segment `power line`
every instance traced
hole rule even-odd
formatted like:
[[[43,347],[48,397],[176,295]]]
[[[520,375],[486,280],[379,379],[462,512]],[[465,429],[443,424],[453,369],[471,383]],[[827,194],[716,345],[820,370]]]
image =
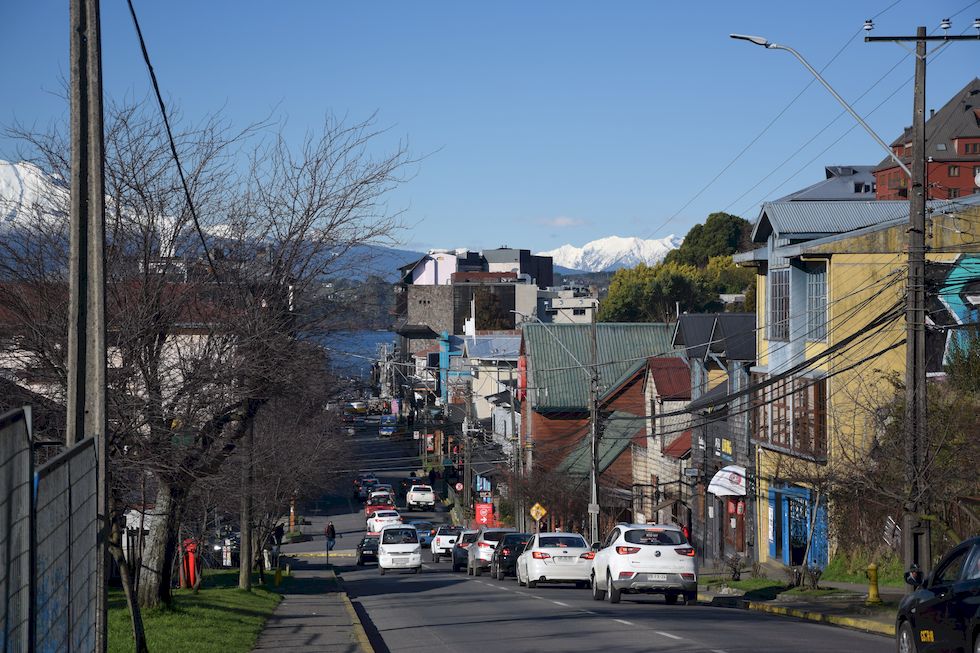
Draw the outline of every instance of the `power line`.
[[[160,110],[171,151],[178,173],[191,216],[211,271],[216,281],[220,284],[220,279],[218,274],[196,211],[185,176],[169,121],[167,110],[161,93],[156,75],[150,59],[146,45],[132,0],[127,0],[128,6],[140,45],[143,58],[149,74],[154,91]]]

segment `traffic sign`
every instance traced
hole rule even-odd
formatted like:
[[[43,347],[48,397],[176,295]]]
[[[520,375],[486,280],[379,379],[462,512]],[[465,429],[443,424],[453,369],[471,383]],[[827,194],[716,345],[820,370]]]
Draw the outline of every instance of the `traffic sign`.
[[[458,492],[462,491],[464,487],[463,483],[459,482],[458,481],[455,485],[455,490]]]
[[[535,503],[530,510],[530,514],[536,521],[540,521],[548,512],[540,503]]]
[[[598,503],[592,503],[588,504],[588,513],[593,514],[599,514],[600,512],[600,508]]]

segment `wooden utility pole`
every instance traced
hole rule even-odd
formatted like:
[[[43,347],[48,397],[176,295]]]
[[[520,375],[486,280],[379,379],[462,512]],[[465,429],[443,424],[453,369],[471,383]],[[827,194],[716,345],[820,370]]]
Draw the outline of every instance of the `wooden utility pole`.
[[[523,483],[523,469],[522,450],[519,436],[517,432],[516,407],[517,388],[514,382],[513,367],[509,367],[509,386],[511,395],[509,405],[511,432],[513,440],[513,461],[514,473],[518,483]],[[514,503],[515,525],[521,531],[525,531],[526,519],[522,494],[517,487],[515,482],[515,487],[511,488]]]
[[[71,446],[85,438],[95,438],[97,458],[97,570],[96,651],[105,652],[107,645],[107,611],[108,529],[105,304],[105,232],[103,110],[99,0],[70,0],[70,92],[71,142],[69,292],[68,373],[66,445]]]
[[[599,441],[598,424],[599,416],[598,401],[599,387],[598,354],[596,312],[592,310],[590,327],[591,355],[592,365],[589,372],[590,434],[591,455],[590,476],[590,503],[588,508],[590,527],[590,543],[599,542]]]
[[[963,40],[980,41],[980,36],[944,35],[928,36],[925,26],[918,26],[915,36],[899,36],[865,37],[868,42],[885,41],[896,42],[904,46],[904,42],[915,42],[915,66],[911,157],[911,181],[909,189],[908,270],[906,315],[907,331],[905,443],[907,498],[902,524],[903,561],[906,569],[914,565],[926,573],[932,565],[930,521],[921,518],[929,508],[929,483],[926,477],[928,445],[927,440],[926,296],[925,284],[926,246],[926,202],[928,198],[925,122],[927,41],[947,42]],[[945,32],[950,26],[947,18],[942,25]]]

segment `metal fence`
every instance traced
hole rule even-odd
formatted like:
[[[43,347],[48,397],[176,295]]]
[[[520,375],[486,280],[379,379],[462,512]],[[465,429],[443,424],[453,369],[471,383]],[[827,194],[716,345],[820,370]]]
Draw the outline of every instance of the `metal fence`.
[[[35,650],[40,653],[55,652],[86,652],[95,650],[98,568],[97,468],[94,439],[87,438],[45,464],[37,470],[35,481],[35,571]]]
[[[31,625],[32,531],[31,527],[33,466],[31,449],[30,408],[22,408],[0,415],[0,620],[0,653],[19,653],[31,650]]]

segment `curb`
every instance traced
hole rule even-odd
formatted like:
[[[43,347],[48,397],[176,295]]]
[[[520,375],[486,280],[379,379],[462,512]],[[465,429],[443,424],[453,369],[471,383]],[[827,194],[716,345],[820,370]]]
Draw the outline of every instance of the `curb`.
[[[352,627],[356,641],[360,649],[365,653],[376,653],[374,649],[346,591],[341,589],[341,597],[352,623]]]
[[[304,557],[325,558],[329,556],[324,552],[293,552],[289,553],[284,553],[283,556],[296,557]],[[350,550],[343,550],[341,551],[333,551],[328,555],[331,557],[356,557],[356,551]]]
[[[871,633],[891,637],[895,637],[895,626],[891,624],[884,624],[873,620],[839,615],[830,615],[818,612],[797,609],[772,605],[763,602],[747,601],[747,609],[774,614],[788,616],[860,630]]]
[[[891,624],[884,624],[875,620],[839,615],[832,615],[819,612],[775,605],[765,602],[745,600],[737,596],[728,597],[699,593],[698,602],[709,606],[727,608],[751,610],[775,615],[792,617],[825,624],[859,630],[870,633],[890,637],[895,637],[895,626]]]

